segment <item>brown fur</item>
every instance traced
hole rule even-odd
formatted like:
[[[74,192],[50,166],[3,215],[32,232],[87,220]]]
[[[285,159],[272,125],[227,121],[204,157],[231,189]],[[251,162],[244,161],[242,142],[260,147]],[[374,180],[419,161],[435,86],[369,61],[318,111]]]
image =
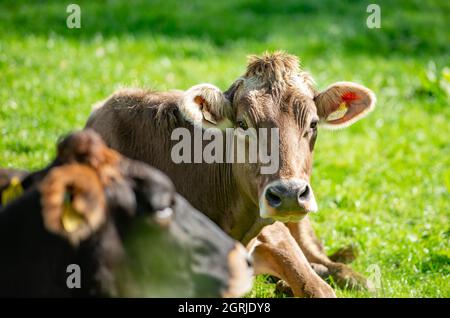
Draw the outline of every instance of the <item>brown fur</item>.
[[[314,82],[310,75],[299,68],[299,61],[297,57],[278,50],[276,53],[264,53],[261,57],[254,55],[250,56],[244,78],[256,78],[257,82],[263,87],[270,90],[272,96],[275,97],[280,95],[291,86],[294,85],[294,78],[298,78],[299,81],[305,83],[307,88],[315,93]]]
[[[106,147],[100,136],[93,131],[87,130],[82,133],[73,133],[62,140],[58,145],[58,149],[57,160],[62,164],[77,163],[86,164],[93,168],[98,174],[103,184],[106,185],[116,179],[120,178],[119,170],[118,168],[122,157],[115,151]]]
[[[108,146],[119,151],[124,155],[133,159],[138,159],[157,167],[167,174],[174,182],[180,194],[188,196],[191,203],[205,213],[223,229],[229,233],[234,226],[240,222],[233,215],[233,208],[230,203],[238,201],[239,195],[234,189],[235,183],[232,177],[231,164],[214,164],[206,165],[174,164],[170,156],[170,150],[175,143],[170,140],[170,133],[174,127],[184,127],[193,130],[192,125],[186,121],[178,110],[177,103],[181,97],[178,93],[172,94],[155,94],[149,91],[139,90],[125,90],[117,93],[110,97],[102,107],[96,110],[87,123],[87,127],[91,127],[101,134]],[[199,184],[204,185],[204,192],[193,192],[191,184]],[[191,183],[180,182],[181,180],[190,180]],[[114,130],[114,134],[106,133]]]

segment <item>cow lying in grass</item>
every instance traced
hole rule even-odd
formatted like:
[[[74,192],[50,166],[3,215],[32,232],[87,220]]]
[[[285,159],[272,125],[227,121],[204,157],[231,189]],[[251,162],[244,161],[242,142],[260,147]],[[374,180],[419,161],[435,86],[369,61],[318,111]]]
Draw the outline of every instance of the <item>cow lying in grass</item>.
[[[202,214],[193,208],[175,191],[172,183],[164,174],[142,163],[126,159],[105,146],[99,137],[90,130],[68,136],[58,145],[58,155],[54,162],[41,171],[22,176],[23,194],[5,205],[0,211],[0,296],[42,296],[71,297],[84,296],[203,297],[240,296],[251,287],[251,272],[246,251],[240,244],[230,238]],[[74,279],[73,264],[80,267],[79,286],[72,286]]]
[[[287,281],[296,296],[333,297],[334,291],[315,274],[308,261],[324,275],[331,275],[338,286],[355,288],[366,287],[366,280],[346,265],[332,261],[325,253],[319,240],[315,236],[307,214],[317,210],[314,193],[309,181],[312,168],[312,156],[319,124],[331,128],[343,128],[360,119],[374,108],[375,96],[370,90],[358,84],[347,82],[335,83],[323,91],[317,91],[309,74],[299,69],[297,57],[283,53],[276,53],[252,58],[244,75],[236,80],[224,94],[215,86],[208,84],[197,85],[185,92],[178,91],[161,93],[135,89],[120,90],[98,105],[88,120],[86,127],[95,129],[104,139],[107,145],[132,158],[144,161],[167,173],[183,196],[198,209],[207,215],[232,237],[248,245],[255,257],[255,273],[270,273]],[[236,140],[249,140],[258,134],[246,133],[252,129],[275,129],[279,135],[279,169],[269,174],[262,174],[263,161],[241,163],[231,162],[219,155],[219,161],[197,163],[177,162],[173,160],[173,150],[179,141],[172,138],[173,129],[184,128],[189,132],[188,141],[195,149],[197,130],[213,127],[223,130],[228,127],[234,128]],[[201,144],[194,156],[203,154],[207,147]],[[226,138],[222,138],[222,149],[227,149]]]

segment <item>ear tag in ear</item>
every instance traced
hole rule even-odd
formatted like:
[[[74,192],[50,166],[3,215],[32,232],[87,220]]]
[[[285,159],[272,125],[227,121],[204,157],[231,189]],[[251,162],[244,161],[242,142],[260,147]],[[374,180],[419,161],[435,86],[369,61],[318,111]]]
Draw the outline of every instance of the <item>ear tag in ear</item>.
[[[24,190],[18,177],[13,177],[10,181],[10,183],[8,187],[2,192],[1,199],[1,204],[4,206],[11,202],[23,194]]]
[[[63,210],[61,219],[62,225],[65,231],[69,233],[72,233],[76,231],[84,222],[84,217],[74,209],[72,203],[68,194],[66,192],[63,206]]]
[[[339,106],[334,112],[330,113],[326,119],[326,121],[332,121],[340,119],[343,117],[344,117],[348,110],[347,105],[345,102],[342,102]]]
[[[201,112],[203,113],[203,118],[207,121],[215,125],[217,125],[217,121],[213,118],[212,114],[206,111]]]

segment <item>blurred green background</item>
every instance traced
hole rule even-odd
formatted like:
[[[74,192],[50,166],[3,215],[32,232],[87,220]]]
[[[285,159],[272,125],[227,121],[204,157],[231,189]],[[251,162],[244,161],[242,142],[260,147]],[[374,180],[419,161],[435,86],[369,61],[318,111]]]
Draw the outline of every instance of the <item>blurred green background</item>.
[[[357,245],[361,253],[352,266],[366,276],[371,276],[374,267],[380,269],[382,286],[375,294],[337,290],[340,297],[450,297],[450,141],[450,68],[450,1],[377,1],[381,8],[381,29],[369,29],[366,25],[368,1],[279,1],[234,0],[230,1],[75,1],[81,8],[81,29],[67,29],[66,24],[68,2],[56,0],[40,1],[1,0],[0,8],[0,166],[34,169],[44,166],[55,153],[55,142],[60,135],[83,127],[93,103],[104,98],[121,86],[137,86],[160,90],[176,88],[185,89],[200,82],[211,82],[225,89],[245,70],[246,55],[281,49],[300,57],[303,67],[313,75],[319,88],[340,80],[359,82],[374,90],[378,99],[377,109],[367,118],[344,130],[332,132],[320,130],[317,143],[312,181],[321,211],[313,216],[314,226],[330,252],[349,244]],[[279,296],[268,278],[260,275],[250,296],[264,297]]]

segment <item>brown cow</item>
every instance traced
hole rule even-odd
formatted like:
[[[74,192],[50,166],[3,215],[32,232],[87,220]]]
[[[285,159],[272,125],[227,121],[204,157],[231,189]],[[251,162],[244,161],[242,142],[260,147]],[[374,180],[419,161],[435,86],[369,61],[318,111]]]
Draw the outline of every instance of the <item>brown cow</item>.
[[[315,236],[307,215],[318,208],[309,182],[312,165],[312,155],[317,133],[318,124],[331,128],[345,127],[360,119],[375,107],[375,95],[368,89],[352,82],[338,82],[320,92],[315,89],[310,75],[299,69],[297,57],[280,52],[251,58],[245,74],[236,80],[225,93],[210,84],[197,85],[185,92],[179,91],[160,93],[136,89],[120,90],[99,105],[86,124],[100,133],[108,145],[129,157],[142,160],[162,170],[170,176],[179,191],[197,208],[206,214],[231,236],[247,245],[253,251],[256,273],[270,273],[287,281],[296,296],[329,297],[336,296],[331,288],[314,273],[306,260],[327,274],[331,275],[339,285],[354,287],[367,284],[365,279],[345,265],[331,261],[324,252],[319,240]],[[171,135],[175,128],[185,128],[195,136],[197,130],[215,126],[223,130],[229,123],[235,128],[234,138],[238,139],[250,128],[278,128],[279,168],[275,173],[261,174],[262,162],[250,163],[213,162],[208,164],[176,163],[173,159],[172,150],[178,145]],[[195,145],[195,137],[191,141]]]

